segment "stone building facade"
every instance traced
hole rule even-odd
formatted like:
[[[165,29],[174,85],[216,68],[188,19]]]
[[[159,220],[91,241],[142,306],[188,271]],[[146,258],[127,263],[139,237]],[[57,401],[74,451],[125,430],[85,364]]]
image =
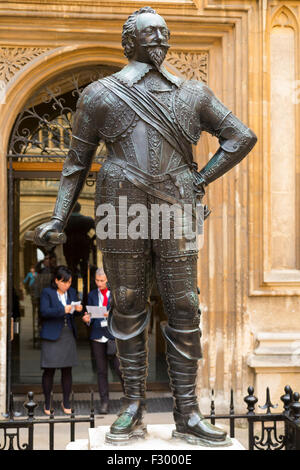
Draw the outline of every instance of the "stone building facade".
[[[171,31],[170,49],[165,64],[172,73],[206,82],[221,100],[257,134],[258,142],[251,154],[239,165],[207,189],[206,202],[213,211],[205,225],[205,242],[199,256],[199,282],[201,293],[203,359],[199,365],[198,392],[204,402],[213,387],[217,403],[228,403],[229,390],[233,388],[240,399],[246,394],[248,385],[254,385],[256,394],[263,401],[266,385],[271,388],[273,400],[278,402],[285,383],[300,391],[300,177],[300,71],[299,66],[300,0],[152,0],[151,4],[165,19]],[[63,73],[89,67],[122,68],[126,63],[120,43],[122,25],[131,12],[148,4],[144,1],[94,0],[50,0],[0,1],[0,227],[0,411],[4,411],[7,386],[7,291],[8,287],[7,256],[10,241],[8,235],[7,153],[14,123],[28,101],[45,83],[56,80]],[[204,135],[194,152],[200,168],[216,148],[217,142],[208,135]],[[23,229],[40,222],[42,218],[28,222],[29,214],[23,214]],[[52,195],[43,210],[45,219],[51,212]],[[22,233],[18,241],[22,245]]]

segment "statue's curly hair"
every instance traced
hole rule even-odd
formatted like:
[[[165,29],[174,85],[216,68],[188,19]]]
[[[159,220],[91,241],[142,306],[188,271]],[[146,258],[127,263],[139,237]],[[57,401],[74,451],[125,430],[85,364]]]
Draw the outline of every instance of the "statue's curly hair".
[[[153,8],[147,6],[141,8],[130,15],[127,20],[123,25],[122,40],[122,46],[124,49],[124,54],[129,60],[133,56],[134,52],[134,38],[136,37],[135,33],[136,29],[136,24],[137,16],[141,14],[146,13],[157,14]]]

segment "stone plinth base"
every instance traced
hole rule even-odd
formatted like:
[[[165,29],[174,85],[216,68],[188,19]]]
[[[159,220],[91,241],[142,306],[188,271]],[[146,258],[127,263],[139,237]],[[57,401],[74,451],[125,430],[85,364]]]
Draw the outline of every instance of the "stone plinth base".
[[[89,438],[71,442],[67,445],[66,450],[108,450],[113,451],[132,450],[136,451],[141,450],[147,450],[151,451],[155,450],[187,450],[191,451],[196,450],[246,450],[236,439],[231,439],[231,445],[227,446],[217,447],[193,445],[179,439],[172,438],[172,432],[176,427],[172,424],[170,425],[147,425],[147,437],[144,439],[135,439],[127,445],[113,445],[105,443],[105,434],[109,431],[110,427],[108,426],[100,426],[94,429],[90,428],[89,431]]]

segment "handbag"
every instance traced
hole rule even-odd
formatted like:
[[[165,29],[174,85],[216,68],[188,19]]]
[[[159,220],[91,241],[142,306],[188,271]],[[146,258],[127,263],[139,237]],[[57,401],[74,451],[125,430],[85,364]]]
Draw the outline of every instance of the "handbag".
[[[117,351],[116,346],[115,340],[111,339],[110,338],[107,342],[107,355],[111,356],[115,355]]]

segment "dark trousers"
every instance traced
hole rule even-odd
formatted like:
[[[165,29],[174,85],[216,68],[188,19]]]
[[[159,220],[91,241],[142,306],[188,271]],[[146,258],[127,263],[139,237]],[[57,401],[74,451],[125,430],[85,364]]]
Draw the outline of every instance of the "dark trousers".
[[[97,378],[99,395],[102,402],[108,402],[109,398],[108,375],[108,362],[112,370],[115,370],[123,387],[123,381],[120,369],[119,359],[116,355],[110,356],[107,355],[107,343],[102,343],[92,340],[91,343],[93,352],[95,359],[97,370]]]

